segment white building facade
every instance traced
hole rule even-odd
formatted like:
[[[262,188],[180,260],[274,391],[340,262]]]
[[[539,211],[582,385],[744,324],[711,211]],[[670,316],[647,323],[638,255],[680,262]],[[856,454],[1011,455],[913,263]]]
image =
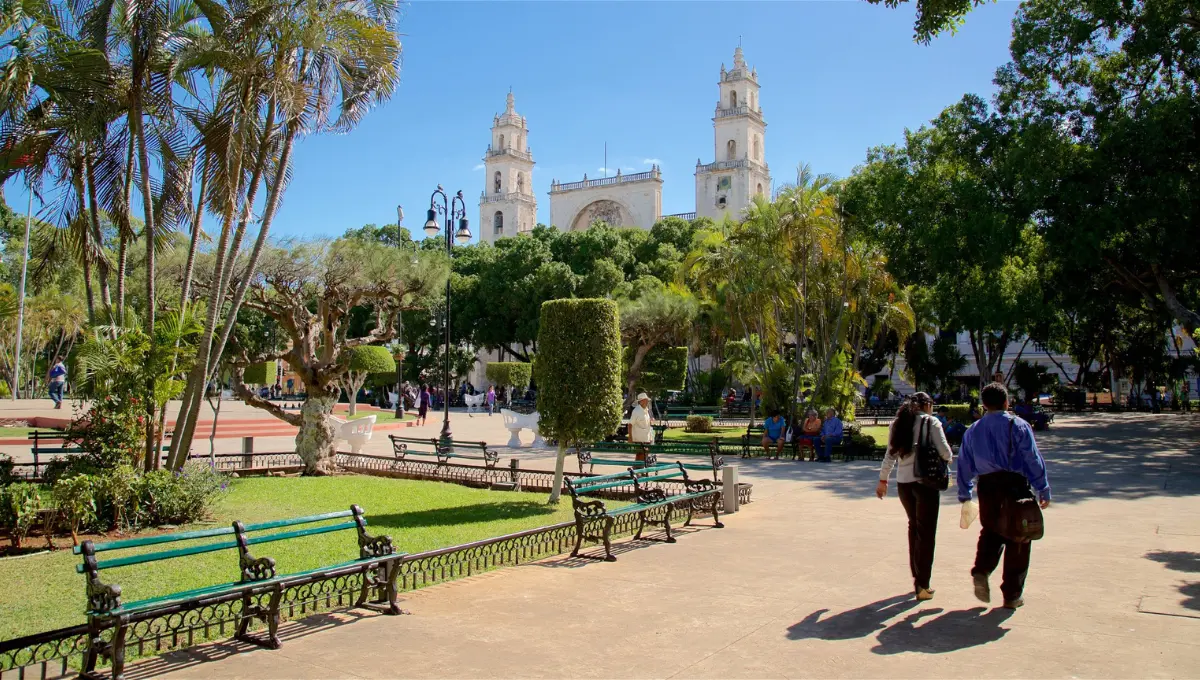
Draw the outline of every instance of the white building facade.
[[[756,70],[748,69],[740,46],[735,50],[733,69],[727,71],[722,63],[719,84],[719,97],[713,118],[714,138],[714,163],[702,164],[698,158],[695,173],[696,216],[720,220],[725,216],[740,217],[756,195],[770,198],[771,182],[768,166],[765,161],[765,122],[759,102],[759,87]]]
[[[493,242],[498,238],[512,236],[531,231],[536,223],[537,202],[532,189],[532,172],[535,164],[528,145],[528,128],[526,119],[515,112],[513,94],[509,92],[505,112],[494,117],[490,144],[483,159],[485,168],[485,186],[480,198],[479,234],[481,241]]]
[[[657,165],[647,172],[624,175],[619,171],[612,177],[589,180],[586,175],[582,181],[567,183],[552,182],[550,191],[551,213],[551,224],[561,229],[570,231],[586,229],[599,219],[613,226],[634,226],[649,230],[662,214],[662,174]]]

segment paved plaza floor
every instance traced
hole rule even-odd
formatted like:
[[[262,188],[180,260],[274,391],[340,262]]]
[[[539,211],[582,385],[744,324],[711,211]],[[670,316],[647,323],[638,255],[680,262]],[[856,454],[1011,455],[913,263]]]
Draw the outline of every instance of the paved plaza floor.
[[[404,594],[407,617],[334,614],[285,625],[284,648],[270,652],[226,642],[178,652],[133,666],[131,678],[577,677],[604,678],[949,677],[1198,677],[1200,667],[1200,419],[1180,416],[1129,415],[1098,418],[1064,417],[1039,440],[1048,461],[1056,502],[1046,513],[1047,537],[1034,545],[1025,607],[1015,612],[980,604],[972,595],[969,575],[978,528],[958,529],[958,506],[951,490],[944,498],[934,576],[935,600],[915,603],[907,566],[904,513],[896,496],[874,499],[875,465],[739,461],[744,479],[755,483],[754,502],[727,519],[726,529],[696,527],[681,535],[677,544],[621,541],[616,564],[558,557]],[[489,422],[474,417],[455,432],[486,434]],[[549,453],[524,452],[522,457],[545,465]]]

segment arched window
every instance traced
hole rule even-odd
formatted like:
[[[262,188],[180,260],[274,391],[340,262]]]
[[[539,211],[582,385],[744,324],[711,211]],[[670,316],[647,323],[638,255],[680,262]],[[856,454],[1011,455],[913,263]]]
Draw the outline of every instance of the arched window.
[[[503,233],[504,226],[503,225],[503,213],[500,211],[496,211],[494,215],[494,234],[498,235]]]
[[[518,173],[518,178],[517,187],[518,193],[524,193],[524,173]]]
[[[736,91],[731,91],[729,99],[729,107],[732,109],[738,107],[737,99],[737,95]]]
[[[729,140],[727,143],[727,160],[731,161],[736,159],[736,142],[733,140]]]
[[[761,143],[760,138],[756,135],[754,139],[753,153],[755,161],[761,161]]]
[[[499,194],[501,191],[501,172],[497,170],[494,174],[494,193]]]
[[[499,136],[499,146],[502,151],[505,147],[505,137],[502,133]]]
[[[749,95],[749,106],[751,111],[755,110],[755,106],[756,98],[752,91]]]
[[[763,196],[763,186],[760,182],[758,185],[757,183],[757,194],[761,196],[762,194]]]
[[[523,135],[520,135],[517,140],[517,146],[516,151],[524,151],[525,141]]]

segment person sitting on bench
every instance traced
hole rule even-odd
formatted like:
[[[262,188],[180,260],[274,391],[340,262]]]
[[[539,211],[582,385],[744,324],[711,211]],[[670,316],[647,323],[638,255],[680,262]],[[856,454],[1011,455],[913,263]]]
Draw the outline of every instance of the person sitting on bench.
[[[777,410],[773,410],[771,416],[764,421],[763,426],[763,431],[762,444],[765,454],[770,454],[770,450],[771,446],[775,446],[776,450],[775,455],[777,459],[782,452],[785,442],[786,421],[782,417]]]
[[[822,426],[822,421],[815,409],[809,409],[806,414],[806,418],[802,426],[802,435],[799,442],[801,448],[805,448],[809,449],[810,454],[810,460],[816,460],[816,452],[815,443],[820,434]]]

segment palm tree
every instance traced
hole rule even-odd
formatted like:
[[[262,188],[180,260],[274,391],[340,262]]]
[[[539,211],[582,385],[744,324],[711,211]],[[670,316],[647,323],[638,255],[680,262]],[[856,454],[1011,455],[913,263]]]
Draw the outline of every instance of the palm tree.
[[[289,174],[292,148],[298,136],[328,131],[345,132],[355,127],[372,107],[389,99],[398,81],[400,46],[395,30],[396,6],[391,0],[357,0],[309,1],[288,5],[270,5],[269,13],[253,0],[246,4],[236,3],[234,13],[205,4],[204,9],[215,38],[235,46],[245,70],[231,73],[225,86],[244,95],[228,111],[234,117],[228,125],[231,140],[253,138],[259,143],[234,149],[231,166],[238,172],[213,172],[213,181],[224,178],[215,195],[236,196],[229,182],[241,180],[243,159],[254,169],[246,186],[245,209],[226,251],[219,241],[215,268],[221,296],[233,279],[233,269],[260,176],[267,173],[267,195],[256,241],[229,303],[220,337],[215,332],[221,305],[210,302],[210,311],[186,394],[178,436],[173,447],[172,465],[181,465],[192,440],[204,386],[220,360],[264,247]],[[255,137],[244,123],[252,119],[240,105],[261,101],[261,130]],[[261,22],[262,31],[249,33],[237,30],[239,22]],[[231,222],[232,211],[226,210],[222,240]]]

